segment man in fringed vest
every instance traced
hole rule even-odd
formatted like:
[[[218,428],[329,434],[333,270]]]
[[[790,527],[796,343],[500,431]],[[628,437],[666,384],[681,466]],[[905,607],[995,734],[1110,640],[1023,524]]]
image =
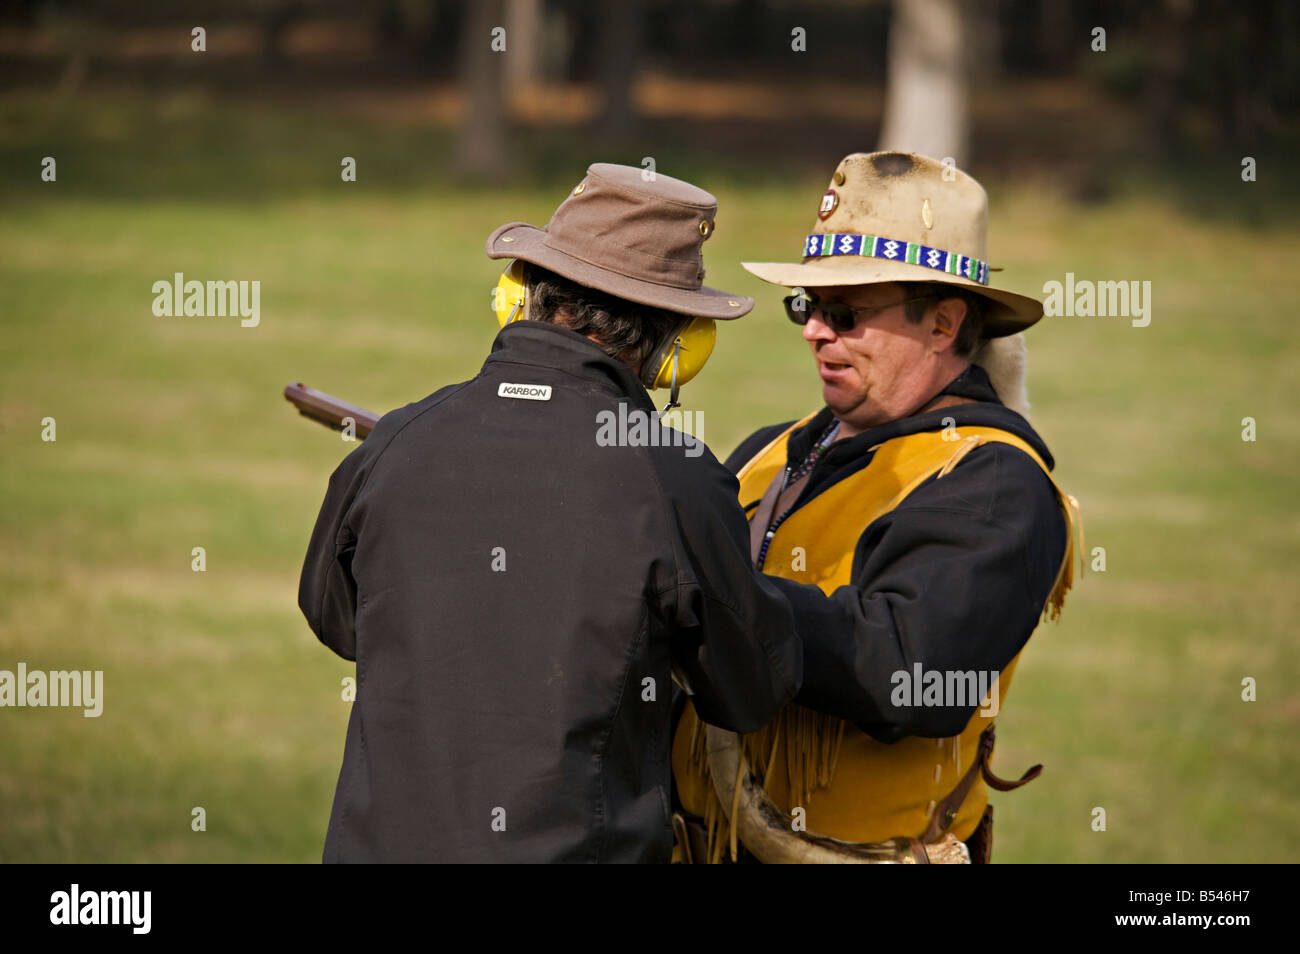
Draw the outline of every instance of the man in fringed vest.
[[[688,700],[676,727],[672,767],[680,806],[678,858],[692,861],[988,861],[993,819],[986,784],[1005,791],[1037,775],[1038,765],[1013,783],[992,774],[993,721],[1003,704],[1020,654],[1042,616],[1056,618],[1072,581],[1077,505],[1052,479],[1053,457],[1026,418],[1023,331],[1043,315],[1040,301],[991,286],[986,250],[987,195],[970,175],[921,155],[886,152],[848,155],[835,170],[797,264],[745,263],[760,279],[794,289],[784,305],[815,359],[824,407],[801,420],[761,429],[742,443],[726,464],[738,475],[756,565],[783,582],[805,644],[805,680],[794,702],[763,730],[741,738],[701,724]]]

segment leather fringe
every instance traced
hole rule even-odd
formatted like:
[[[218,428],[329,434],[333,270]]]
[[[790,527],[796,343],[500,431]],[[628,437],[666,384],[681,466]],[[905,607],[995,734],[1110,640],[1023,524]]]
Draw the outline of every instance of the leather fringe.
[[[1044,607],[1043,618],[1050,620],[1058,620],[1064,604],[1066,594],[1072,587],[1074,580],[1074,565],[1076,554],[1075,539],[1077,530],[1078,545],[1077,550],[1080,579],[1084,575],[1086,556],[1083,521],[1080,507],[1076,498],[1062,490],[1053,480],[1067,524],[1067,544],[1065,554],[1055,582]]]
[[[763,777],[763,788],[768,789],[778,766],[775,757],[778,746],[784,749],[784,766],[790,783],[791,805],[805,805],[814,791],[829,787],[833,779],[846,725],[841,719],[791,704],[785,707],[772,722],[759,731],[742,737],[742,749],[755,775]],[[707,852],[709,863],[721,863],[725,852],[733,863],[738,859],[737,831],[731,822],[737,809],[736,805],[729,806],[730,812],[722,806],[713,787],[707,754],[707,733],[704,723],[697,719],[690,740],[689,768],[704,781],[707,794],[704,821],[707,834]],[[738,797],[741,787],[738,781],[735,789]]]

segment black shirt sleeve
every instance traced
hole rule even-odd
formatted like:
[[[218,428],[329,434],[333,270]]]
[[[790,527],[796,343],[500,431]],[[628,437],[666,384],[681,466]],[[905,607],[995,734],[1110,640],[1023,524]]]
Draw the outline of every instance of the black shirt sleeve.
[[[1028,455],[1005,444],[989,444],[972,451],[949,475],[923,483],[896,508],[870,524],[857,542],[851,583],[828,596],[815,586],[782,580],[779,584],[790,600],[804,644],[805,668],[803,687],[795,702],[846,719],[883,743],[907,736],[949,737],[962,731],[977,707],[894,706],[895,672],[913,672],[914,662],[928,671],[1000,672],[1022,648],[1034,630],[1057,575],[1066,547],[1066,528],[1052,484]]]
[[[300,580],[299,606],[312,630],[323,643],[343,658],[355,661],[356,649],[355,620],[357,589],[351,570],[357,539],[346,519],[367,471],[368,445],[363,444],[346,457],[333,474],[310,540]]]
[[[802,649],[789,604],[771,577],[755,571],[749,558],[749,527],[737,502],[738,481],[709,454],[688,470],[680,466],[660,469],[668,494],[677,582],[660,595],[672,636],[671,649],[679,677],[685,681],[701,719],[736,732],[754,732],[773,718],[794,696],[802,680]]]
[[[462,383],[442,388],[421,401],[390,412],[382,416],[369,436],[342,461],[332,475],[308,547],[300,580],[299,606],[312,630],[322,643],[347,660],[356,661],[356,633],[357,585],[352,572],[352,561],[357,547],[357,533],[350,519],[354,504],[376,462],[390,442],[415,415],[451,396],[466,385]]]

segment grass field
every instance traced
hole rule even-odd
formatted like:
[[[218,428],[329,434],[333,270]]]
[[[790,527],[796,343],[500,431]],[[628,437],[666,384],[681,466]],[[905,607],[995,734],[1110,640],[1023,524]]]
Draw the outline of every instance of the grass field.
[[[444,173],[445,135],[279,107],[231,108],[180,97],[149,102],[124,96],[60,100],[13,94],[0,103],[0,669],[104,669],[103,717],[63,708],[0,711],[0,861],[317,861],[349,715],[340,688],[351,667],[318,645],[296,609],[297,572],[328,475],[349,445],[291,413],[279,390],[296,379],[383,411],[475,374],[496,331],[487,304],[499,267],[481,254],[487,232],[513,218],[542,224],[589,160],[640,162],[637,155],[572,154],[557,140],[531,142],[543,171],[495,186],[461,186]],[[1261,204],[1229,163],[1219,182],[1126,189],[1104,205],[1079,207],[1036,182],[993,183],[992,257],[1009,285],[1030,293],[1052,278],[1151,280],[1153,321],[1141,329],[1120,318],[1048,318],[1029,334],[1034,421],[1058,458],[1057,476],[1082,502],[1089,548],[1105,547],[1106,568],[1079,583],[1059,624],[1044,625],[1025,654],[1002,719],[996,769],[1008,776],[1042,760],[1045,775],[1023,791],[997,796],[997,861],[1295,861],[1300,855],[1296,623],[1300,520],[1294,501],[1300,434],[1295,304],[1300,297],[1300,237],[1292,207]],[[746,275],[737,262],[793,258],[837,155],[820,156],[814,172],[661,152],[658,169],[698,181],[720,197],[719,229],[707,246],[708,283],[759,297],[753,317],[724,329],[708,371],[684,393],[706,416],[705,438],[721,456],[752,428],[810,411],[819,387],[798,335],[780,315],[779,292]],[[260,280],[261,326],[241,329],[237,319],[155,318],[151,284],[178,271],[190,278]],[[358,182],[339,182],[341,156],[358,158]],[[43,155],[57,157],[58,182],[39,182]],[[1237,195],[1268,213],[1234,216]],[[192,547],[206,548],[206,572],[191,571]],[[1258,701],[1242,702],[1242,678],[1257,680]],[[57,441],[41,441],[42,418],[56,418]],[[1107,831],[1092,831],[1093,808],[1106,809]],[[206,832],[190,830],[196,806],[206,809]],[[1257,441],[1242,441],[1244,417],[1256,420]]]

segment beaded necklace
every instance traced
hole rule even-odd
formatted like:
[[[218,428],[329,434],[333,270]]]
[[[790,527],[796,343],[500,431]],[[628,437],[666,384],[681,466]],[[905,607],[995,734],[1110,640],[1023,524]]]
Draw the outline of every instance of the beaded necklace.
[[[782,492],[811,472],[817,463],[833,443],[840,426],[839,420],[833,420],[831,424],[823,431],[816,444],[795,469],[787,463],[782,483]],[[756,562],[756,567],[760,569],[764,566],[768,548],[778,528],[795,508],[791,507],[773,521],[767,529]]]
[[[784,490],[810,472],[818,461],[831,446],[840,427],[840,421],[834,420],[822,434],[817,443],[796,469],[792,470],[787,466],[782,488]]]

